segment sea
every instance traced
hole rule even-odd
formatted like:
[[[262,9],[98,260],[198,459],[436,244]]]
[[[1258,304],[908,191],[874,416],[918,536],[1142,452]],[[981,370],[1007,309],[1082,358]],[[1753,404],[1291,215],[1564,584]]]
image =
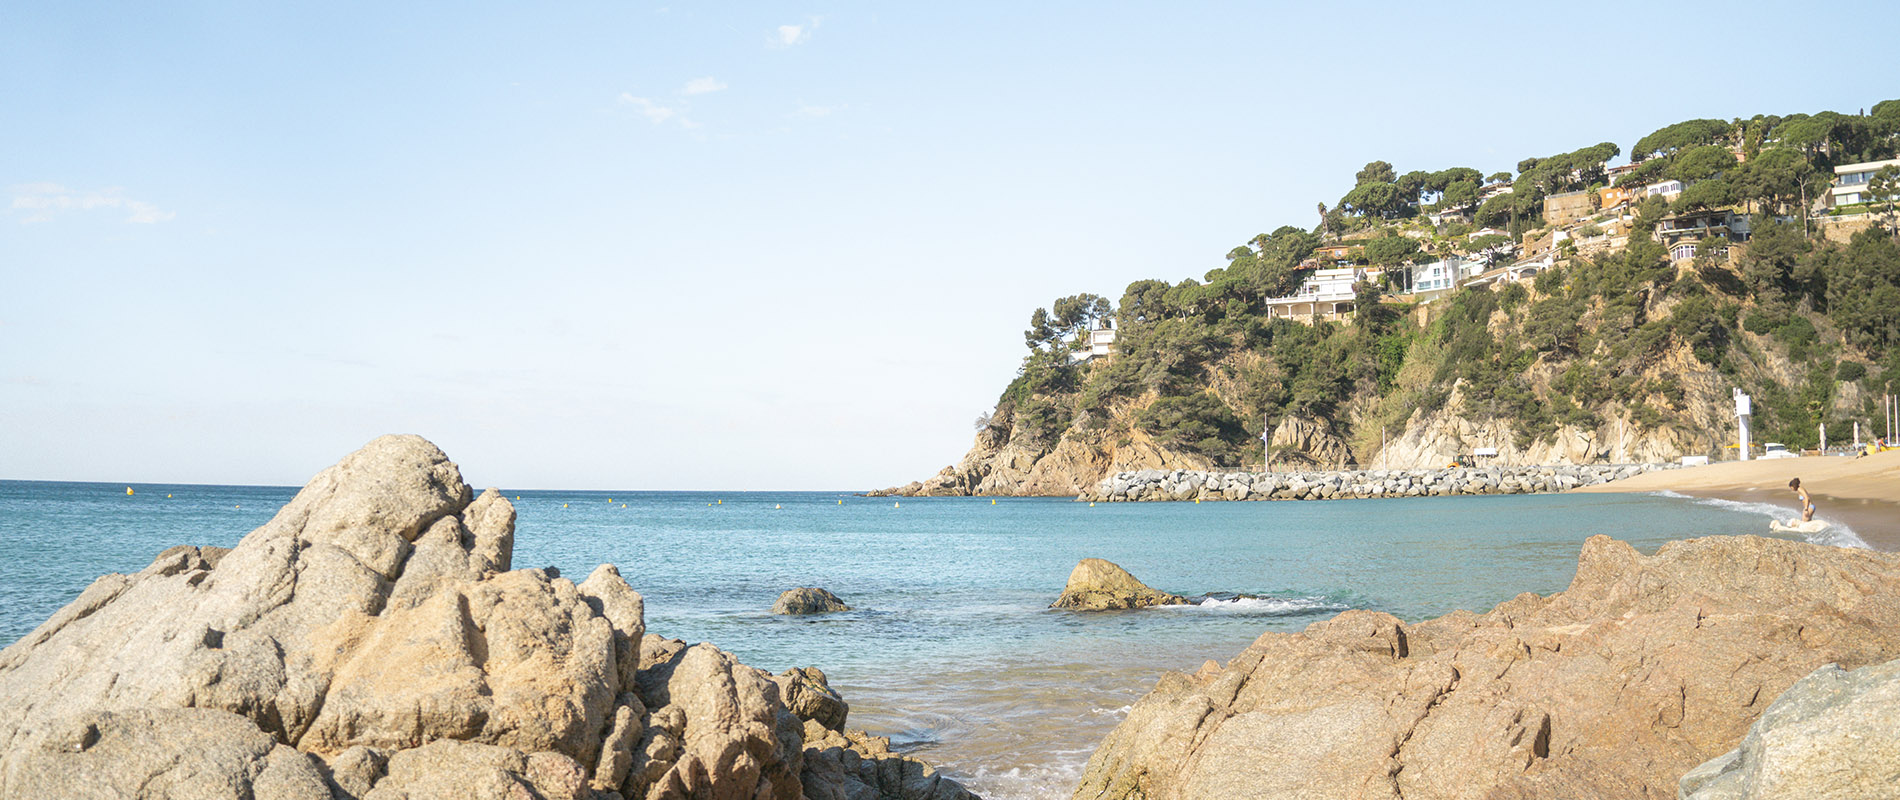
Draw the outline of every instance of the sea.
[[[1088,503],[1046,498],[865,498],[846,492],[505,491],[518,509],[515,567],[553,567],[576,581],[601,562],[611,562],[645,599],[649,633],[719,646],[760,669],[818,666],[850,703],[849,726],[891,738],[894,748],[925,759],[989,799],[1068,798],[1096,744],[1163,673],[1228,660],[1265,631],[1295,631],[1347,608],[1379,609],[1415,621],[1460,609],[1482,612],[1521,592],[1560,592],[1571,581],[1582,540],[1607,533],[1649,553],[1669,541],[1709,535],[1766,534],[1769,516],[1785,509],[1660,494],[1590,494],[1227,503]],[[267,520],[296,493],[293,487],[118,484],[0,481],[0,643],[11,643],[79,594],[99,573],[141,570],[159,550],[175,544],[231,545]],[[1113,560],[1153,587],[1205,600],[1197,605],[1136,611],[1084,613],[1048,609],[1077,561],[1090,556]],[[799,586],[823,586],[845,599],[852,611],[796,619],[767,613],[778,593]],[[1850,530],[1837,525],[1823,543],[1864,547]]]

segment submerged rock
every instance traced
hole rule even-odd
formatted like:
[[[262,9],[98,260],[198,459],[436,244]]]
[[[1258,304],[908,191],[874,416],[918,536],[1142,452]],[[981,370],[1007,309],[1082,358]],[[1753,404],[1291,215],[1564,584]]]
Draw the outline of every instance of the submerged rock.
[[[1075,798],[1404,798],[1415,800],[1565,797],[1576,800],[1674,797],[1679,777],[1696,765],[1734,747],[1775,696],[1824,663],[1857,667],[1900,657],[1900,555],[1752,537],[1712,537],[1668,544],[1647,558],[1623,543],[1598,535],[1585,543],[1571,587],[1547,598],[1526,593],[1481,616],[1461,611],[1410,626],[1387,614],[1355,609],[1294,634],[1267,633],[1226,665],[1164,676],[1092,755]]]
[[[1770,798],[1853,799],[1875,800],[1894,796],[1896,776],[1900,776],[1900,659],[1848,672],[1833,664],[1821,667],[1781,694],[1764,712],[1737,749],[1704,763],[1683,777],[1678,788],[1683,800],[1766,800]]]
[[[1063,592],[1050,607],[1086,611],[1139,608],[1166,605],[1183,605],[1189,602],[1186,598],[1156,590],[1144,584],[1123,568],[1103,559],[1085,558],[1073,569]]]
[[[785,591],[779,596],[771,610],[772,614],[789,615],[800,615],[846,611],[851,610],[840,598],[826,589],[811,587],[801,587]]]
[[[844,705],[816,674],[782,681],[707,644],[688,647],[645,634],[642,600],[609,564],[578,584],[540,569],[511,570],[515,509],[492,488],[477,498],[445,455],[420,437],[388,435],[323,471],[271,520],[230,549],[173,547],[136,575],[105,575],[34,631],[0,652],[0,798],[75,797],[395,800],[430,797],[650,798],[671,797],[874,797],[958,800],[972,796],[947,779],[930,782],[934,794],[907,794],[924,766],[900,757],[852,749],[850,758],[882,760],[867,774],[808,769],[805,714],[842,726]]]

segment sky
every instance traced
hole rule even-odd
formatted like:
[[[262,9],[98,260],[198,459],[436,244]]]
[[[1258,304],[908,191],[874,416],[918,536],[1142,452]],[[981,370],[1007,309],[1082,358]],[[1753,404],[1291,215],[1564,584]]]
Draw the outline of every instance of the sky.
[[[472,483],[513,488],[865,490],[920,480],[958,459],[1020,362],[1029,313],[1078,291],[1117,297],[1131,280],[1199,278],[1235,246],[1284,224],[1312,227],[1315,202],[1335,202],[1368,160],[1389,160],[1400,172],[1467,165],[1488,172],[1606,140],[1622,146],[1679,119],[1861,109],[1900,95],[1900,50],[1837,43],[1838,32],[1892,19],[1887,3],[1772,4],[982,3],[0,3],[0,479],[296,485],[380,433],[420,433],[443,447]]]

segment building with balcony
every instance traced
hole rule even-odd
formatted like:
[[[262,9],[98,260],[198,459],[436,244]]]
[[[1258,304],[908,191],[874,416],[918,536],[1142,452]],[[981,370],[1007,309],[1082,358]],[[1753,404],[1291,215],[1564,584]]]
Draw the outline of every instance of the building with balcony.
[[[1374,274],[1357,266],[1315,270],[1295,293],[1286,297],[1270,298],[1264,302],[1269,318],[1286,318],[1304,321],[1313,319],[1332,320],[1351,313],[1355,299],[1355,287],[1360,281],[1369,279]]]
[[[1868,191],[1868,185],[1876,173],[1883,168],[1890,166],[1900,168],[1900,159],[1890,159],[1885,161],[1867,162],[1838,166],[1834,170],[1836,176],[1830,195],[1831,204],[1835,207],[1870,202],[1874,199]]]
[[[1704,239],[1713,237],[1735,242],[1745,241],[1749,233],[1748,219],[1728,209],[1711,209],[1671,215],[1658,221],[1655,232],[1656,239],[1669,249],[1671,262],[1678,262],[1694,258],[1698,244]]]

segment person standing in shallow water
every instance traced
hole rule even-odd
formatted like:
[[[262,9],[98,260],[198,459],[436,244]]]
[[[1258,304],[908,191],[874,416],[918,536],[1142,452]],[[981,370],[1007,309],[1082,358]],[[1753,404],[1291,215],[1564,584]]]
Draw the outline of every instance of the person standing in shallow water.
[[[1809,495],[1802,486],[1799,478],[1793,478],[1789,483],[1789,488],[1795,491],[1802,503],[1802,523],[1811,521],[1815,512],[1815,507]]]

